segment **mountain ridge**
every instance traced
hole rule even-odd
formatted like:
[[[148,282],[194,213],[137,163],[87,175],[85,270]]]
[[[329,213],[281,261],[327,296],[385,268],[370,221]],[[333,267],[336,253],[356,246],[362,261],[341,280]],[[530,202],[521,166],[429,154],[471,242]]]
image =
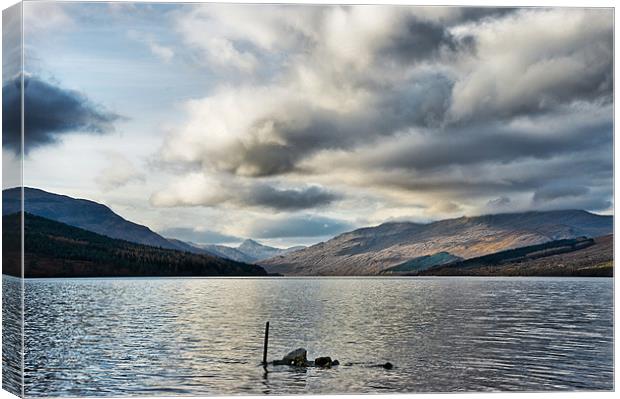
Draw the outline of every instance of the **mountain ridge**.
[[[24,213],[24,267],[25,277],[106,277],[139,276],[263,276],[268,274],[260,266],[241,263],[205,254],[195,254],[190,252],[143,245],[102,235],[80,228],[27,213]],[[3,252],[3,273],[17,276],[21,275],[21,213],[16,213],[3,216],[3,243],[7,250]]]
[[[201,254],[207,254],[245,263],[253,263],[259,260],[285,253],[291,250],[266,246],[251,239],[245,240],[240,246],[245,246],[245,251],[241,251],[237,248],[212,244],[202,245],[184,241],[176,238],[165,237],[155,232],[148,227],[128,220],[118,214],[108,206],[89,199],[77,198],[62,194],[54,193],[31,187],[24,187],[24,205],[25,211],[31,214],[97,233],[111,238],[120,239],[140,244]],[[12,214],[21,210],[21,187],[2,190],[2,209],[3,215]]]
[[[210,255],[245,263],[254,263],[265,267],[268,272],[295,275],[377,275],[400,265],[405,268],[424,268],[449,256],[467,259],[506,250],[562,239],[568,239],[581,236],[596,237],[611,233],[613,229],[613,216],[599,215],[582,210],[529,211],[454,218],[425,223],[392,221],[343,233],[327,241],[308,247],[277,248],[264,245],[252,239],[247,239],[236,248],[220,245],[199,245],[172,238],[165,238],[146,227],[125,219],[106,206],[87,199],[79,199],[34,188],[24,187],[26,212],[112,238],[160,248]],[[3,190],[3,215],[20,210],[20,188]]]
[[[182,249],[147,227],[130,221],[117,214],[109,207],[92,200],[76,198],[61,194],[52,193],[36,188],[24,187],[24,207],[25,212],[86,230],[112,238],[124,240],[140,244],[171,249]],[[21,191],[19,187],[3,190],[2,194],[3,216],[21,211]]]
[[[259,261],[305,248],[304,246],[295,246],[287,248],[278,248],[265,245],[260,243],[253,239],[245,239],[240,245],[236,247],[214,244],[204,244],[186,243],[215,255],[229,259],[249,263],[254,263]]]
[[[443,252],[465,259],[513,248],[537,244],[558,239],[582,236],[594,237],[612,233],[614,217],[595,214],[581,210],[561,210],[557,211],[534,211],[454,218],[427,223],[401,222],[389,222],[371,227],[365,227],[341,234],[329,240],[290,254],[277,256],[258,263],[271,272],[294,275],[374,275],[415,258]]]

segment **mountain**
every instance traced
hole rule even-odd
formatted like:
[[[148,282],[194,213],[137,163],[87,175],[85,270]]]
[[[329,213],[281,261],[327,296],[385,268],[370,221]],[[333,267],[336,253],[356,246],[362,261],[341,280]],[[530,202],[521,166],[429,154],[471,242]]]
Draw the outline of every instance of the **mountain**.
[[[248,256],[253,258],[257,260],[270,258],[279,254],[279,250],[276,248],[263,245],[251,239],[246,239],[236,248],[240,251]]]
[[[244,254],[255,262],[281,255],[285,255],[305,248],[307,247],[301,246],[296,246],[282,249],[282,248],[271,247],[259,243],[251,239],[247,239],[235,249]]]
[[[90,200],[78,199],[63,195],[56,194],[33,188],[24,187],[24,194],[25,212],[104,235],[109,237],[146,245],[171,249],[189,250],[167,240],[145,226],[128,221],[121,217],[106,206]],[[20,211],[21,204],[20,188],[13,188],[2,191],[3,215],[15,213]]]
[[[216,257],[138,244],[105,236],[55,221],[26,213],[24,217],[24,244],[25,250],[24,263],[25,277],[105,277],[128,276],[263,276],[267,274],[260,266],[246,264]],[[3,273],[20,275],[19,255],[21,218],[19,213],[3,216],[3,243],[7,249],[14,248],[16,251],[3,251]]]
[[[450,264],[431,268],[419,273],[421,275],[444,276],[567,276],[613,277],[613,235],[607,235],[602,237],[569,239],[553,241],[547,243],[510,250],[461,261],[457,261]]]
[[[297,246],[284,249],[267,246],[250,239],[247,239],[236,248],[222,245],[208,244],[200,244],[188,243],[191,245],[214,255],[229,259],[247,263],[254,263],[258,261],[280,255],[282,255],[305,248],[304,246]]]
[[[560,211],[531,212],[490,215],[443,220],[425,224],[408,222],[387,223],[374,227],[363,228],[342,234],[328,241],[291,253],[258,262],[267,270],[286,275],[374,275],[417,258],[445,252],[452,256],[467,259],[506,250],[562,239],[576,238],[580,236],[595,237],[613,233],[613,217],[594,214],[579,210]]]
[[[217,256],[229,259],[247,263],[254,263],[257,259],[244,253],[236,248],[228,247],[229,246],[210,244],[205,245],[199,245],[199,247]]]
[[[305,247],[296,247],[289,249],[282,249],[265,246],[251,240],[247,240],[238,248],[233,248],[221,245],[202,245],[186,242],[173,238],[166,238],[156,233],[145,226],[134,223],[123,218],[106,206],[90,200],[73,198],[65,195],[56,194],[33,188],[24,187],[25,211],[32,214],[107,236],[140,244],[184,251],[200,254],[209,254],[241,262],[250,263]],[[20,188],[13,188],[2,191],[3,215],[13,214],[19,211],[21,206]]]
[[[193,244],[193,243],[183,241],[178,239],[170,238],[166,237],[165,239],[174,245],[176,249],[199,254],[210,254],[210,252],[203,249],[198,246]]]

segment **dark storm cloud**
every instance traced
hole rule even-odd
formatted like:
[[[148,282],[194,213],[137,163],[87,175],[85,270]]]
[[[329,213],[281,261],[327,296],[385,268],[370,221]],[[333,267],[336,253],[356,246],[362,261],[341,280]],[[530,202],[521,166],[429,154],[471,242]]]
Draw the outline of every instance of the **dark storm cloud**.
[[[535,191],[532,197],[532,206],[536,209],[584,209],[592,211],[602,211],[607,210],[612,206],[613,192],[613,185],[608,182],[605,185],[600,182],[591,182],[586,179],[575,179],[577,180],[550,181],[543,185]]]
[[[33,76],[28,76],[24,80],[25,148],[26,153],[38,147],[56,143],[65,134],[75,132],[83,132],[101,134],[109,132],[114,129],[113,123],[118,120],[120,116],[106,111],[94,104],[82,94],[42,80]],[[15,151],[19,151],[21,140],[20,134],[21,126],[21,80],[19,76],[3,83],[3,145]]]
[[[253,237],[266,239],[273,238],[312,237],[333,236],[350,230],[354,227],[347,222],[318,216],[293,216],[280,219],[270,220],[258,220],[254,222],[250,229],[249,235]]]
[[[226,204],[241,207],[264,208],[277,212],[318,208],[328,205],[342,197],[338,194],[315,185],[290,188],[275,187],[265,182],[256,183],[252,182],[248,183],[237,182],[222,178],[222,180],[202,181],[194,181],[192,189],[198,194],[188,199],[184,191],[175,187],[154,194],[151,199],[151,203],[155,206],[163,207],[184,206],[201,206],[214,207]]]
[[[561,200],[555,200],[542,203],[536,203],[535,209],[546,210],[580,209],[596,212],[599,211],[608,211],[614,204],[608,199],[611,198],[611,193],[605,193],[605,195],[570,198],[571,199],[564,198]]]
[[[222,234],[214,231],[204,230],[197,230],[190,228],[181,228],[169,228],[161,231],[160,234],[166,237],[178,239],[196,243],[211,243],[215,244],[224,243],[240,242],[243,240],[238,237]]]
[[[545,134],[526,132],[497,125],[483,126],[427,136],[418,142],[412,141],[410,145],[384,154],[377,154],[373,163],[376,167],[422,170],[448,167],[454,165],[462,166],[490,162],[507,163],[526,158],[535,158],[544,159],[563,154],[569,154],[593,148],[610,149],[613,138],[613,126],[611,122],[604,121],[592,126],[581,126],[574,130],[568,130],[563,133]]]
[[[420,20],[416,18],[412,18],[405,25],[403,30],[395,35],[389,43],[380,50],[379,57],[385,57],[402,62],[416,62],[430,59],[438,55],[439,51],[443,49],[451,51],[456,50],[459,44],[456,38],[449,33],[445,26],[431,22]]]
[[[590,191],[588,187],[582,186],[578,186],[571,185],[567,186],[550,186],[544,187],[536,191],[532,199],[536,202],[541,202],[553,200],[560,198],[571,197],[578,197],[582,196],[586,194]]]
[[[280,139],[278,143],[264,143],[257,140],[251,140],[241,145],[236,145],[215,154],[204,155],[212,160],[216,159],[229,164],[227,168],[229,172],[257,177],[284,174],[295,170],[299,161],[321,150],[349,149],[374,137],[388,137],[394,135],[401,129],[411,126],[433,127],[441,122],[449,106],[449,98],[452,84],[450,80],[438,74],[425,74],[401,85],[388,88],[362,113],[344,114],[334,111],[316,110],[307,112],[307,121],[303,123],[288,120],[286,115],[275,114],[255,122],[249,134],[259,135],[267,125],[274,130],[274,135]]]
[[[511,202],[510,198],[509,198],[505,196],[502,196],[492,200],[487,201],[487,207],[498,208],[504,207],[510,204]]]
[[[266,185],[260,185],[253,188],[251,192],[246,195],[245,202],[251,205],[263,206],[279,210],[297,210],[313,208],[327,205],[338,199],[338,195],[315,186],[302,189],[279,189]]]
[[[611,157],[611,147],[595,149],[586,149],[582,152],[544,159],[526,158],[507,163],[484,163],[461,166],[457,165],[431,170],[425,170],[420,173],[398,170],[381,170],[373,166],[375,173],[369,172],[359,184],[368,187],[388,187],[418,193],[432,193],[455,200],[466,198],[470,200],[478,198],[486,201],[490,198],[500,198],[496,205],[500,204],[501,197],[511,198],[523,193],[533,195],[536,191],[548,186],[583,186],[591,188],[588,197],[609,200],[611,195],[610,189],[613,176],[613,165]],[[562,202],[566,203],[577,198],[565,197]],[[535,209],[541,206],[543,202],[537,202]],[[494,204],[487,203],[487,207]],[[558,206],[553,209],[562,209]]]
[[[233,153],[241,160],[227,168],[229,172],[257,177],[269,176],[283,174],[293,170],[299,157],[294,148],[287,144],[275,143],[256,143],[251,145],[241,146],[236,146],[220,156],[229,157]]]
[[[22,18],[22,10],[21,5],[16,5],[3,11],[2,16],[3,25],[2,38],[2,76],[3,86],[7,84],[14,84],[13,79],[16,75],[17,77],[22,70],[22,49],[21,45],[22,35],[22,28],[21,24]],[[9,93],[3,88],[3,126],[2,130],[3,144],[12,148],[10,149],[18,153],[21,145],[20,127],[15,128],[10,126],[13,121],[9,122],[11,115],[16,115],[21,118],[20,114],[21,110],[20,103],[11,98]],[[14,89],[19,90],[19,85]],[[11,147],[12,142],[16,143]]]
[[[458,19],[458,23],[469,22],[476,22],[485,19],[500,18],[515,12],[519,10],[519,8],[503,7],[464,7],[460,8],[461,14]]]
[[[491,105],[485,109],[478,109],[476,114],[466,119],[475,123],[499,120],[508,120],[515,117],[548,114],[561,110],[564,106],[580,102],[596,103],[605,106],[613,103],[613,57],[611,53],[603,56],[593,55],[585,72],[577,78],[573,76],[566,76],[566,79],[550,86],[541,92],[535,93],[535,89],[531,89],[532,95],[528,94],[516,99],[512,102],[504,105]],[[560,77],[568,73],[559,67],[555,69],[550,68],[548,72]]]

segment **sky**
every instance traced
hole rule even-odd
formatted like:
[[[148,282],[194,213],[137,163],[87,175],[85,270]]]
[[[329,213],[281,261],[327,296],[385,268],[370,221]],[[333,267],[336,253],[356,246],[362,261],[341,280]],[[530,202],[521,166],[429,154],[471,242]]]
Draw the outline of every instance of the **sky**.
[[[314,244],[355,228],[402,220],[421,222],[481,214],[574,208],[609,214],[613,211],[613,17],[612,9],[554,8],[486,8],[440,7],[25,2],[24,7],[24,62],[26,119],[24,185],[101,202],[128,219],[148,226],[166,236],[201,243],[235,244],[248,237],[278,247]],[[3,61],[3,110],[19,99],[15,53],[5,43]],[[19,120],[3,120],[3,163],[5,170],[18,161],[19,137],[6,132],[18,130]]]

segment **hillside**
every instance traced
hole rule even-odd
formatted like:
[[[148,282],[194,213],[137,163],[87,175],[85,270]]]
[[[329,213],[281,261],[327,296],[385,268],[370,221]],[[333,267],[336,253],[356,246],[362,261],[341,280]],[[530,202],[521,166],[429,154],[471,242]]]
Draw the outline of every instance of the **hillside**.
[[[613,234],[592,239],[560,240],[541,245],[533,246],[507,251],[433,268],[419,273],[420,275],[439,276],[604,276],[609,277],[613,276]]]
[[[302,248],[296,247],[289,249],[283,249],[266,246],[252,240],[246,240],[237,248],[220,245],[202,245],[190,243],[174,238],[166,238],[144,226],[127,220],[117,214],[113,210],[106,206],[90,200],[73,198],[65,195],[56,194],[33,188],[24,187],[25,211],[32,214],[97,233],[106,236],[145,245],[191,252],[198,254],[208,254],[245,263],[251,263]],[[13,214],[20,210],[20,188],[13,188],[2,191],[3,215]]]
[[[26,214],[24,226],[25,230],[25,277],[107,277],[130,276],[263,276],[267,273],[263,268],[212,256],[142,245],[108,237],[34,215]],[[3,243],[6,248],[19,248],[20,214],[3,216]],[[3,274],[19,275],[19,252],[13,252],[3,250]]]
[[[247,239],[236,247],[231,247],[223,245],[209,244],[204,245],[198,244],[190,244],[207,252],[220,257],[247,263],[253,263],[276,256],[285,254],[306,248],[302,246],[297,246],[283,249],[281,248],[272,247],[261,244],[251,239]],[[170,240],[175,242],[178,240]]]
[[[412,259],[396,266],[391,267],[383,271],[382,274],[396,275],[417,273],[421,271],[426,270],[435,266],[449,264],[462,259],[445,252],[441,252],[433,255],[426,255]]]
[[[172,249],[187,250],[174,244],[145,226],[134,223],[123,218],[106,206],[90,200],[78,199],[63,195],[56,194],[33,188],[24,187],[24,194],[25,212],[110,237],[146,245]],[[20,211],[20,188],[13,188],[2,191],[3,215],[9,215]]]
[[[196,245],[200,248],[214,255],[228,259],[234,260],[247,263],[253,263],[256,259],[242,252],[235,248],[223,245],[211,244],[207,244],[205,245]]]
[[[326,242],[317,244],[305,249],[259,262],[266,270],[287,275],[375,275],[416,258],[446,252],[452,256],[465,259],[482,256],[504,250],[539,244],[555,240],[574,238],[582,236],[595,237],[613,233],[613,217],[598,215],[579,210],[532,212],[465,217],[424,224],[407,222],[387,223],[374,227],[363,228],[340,235]]]
[[[254,261],[258,261],[270,258],[276,256],[283,255],[300,250],[306,248],[302,246],[296,246],[288,248],[279,248],[267,246],[259,243],[251,239],[246,239],[243,243],[236,248],[239,251],[249,257]]]

